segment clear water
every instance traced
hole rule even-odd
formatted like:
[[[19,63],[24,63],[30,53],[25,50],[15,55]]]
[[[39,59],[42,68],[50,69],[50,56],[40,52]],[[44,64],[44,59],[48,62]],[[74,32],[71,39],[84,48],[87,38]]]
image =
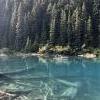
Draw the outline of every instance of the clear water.
[[[86,59],[74,57],[70,57],[65,59],[54,59],[50,58],[32,57],[1,57],[0,60],[0,90],[18,94],[18,92],[20,96],[25,96],[19,100],[100,100],[100,59]]]

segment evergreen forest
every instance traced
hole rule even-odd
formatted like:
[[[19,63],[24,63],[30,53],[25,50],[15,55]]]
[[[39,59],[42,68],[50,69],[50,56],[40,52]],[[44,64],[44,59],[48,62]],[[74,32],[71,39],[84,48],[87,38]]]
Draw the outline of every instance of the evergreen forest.
[[[61,46],[66,47],[72,49],[70,50],[80,51],[85,48],[100,48],[100,0],[0,0],[0,48],[8,48],[14,50],[20,51],[23,50],[35,52],[38,51],[39,48],[43,46]]]

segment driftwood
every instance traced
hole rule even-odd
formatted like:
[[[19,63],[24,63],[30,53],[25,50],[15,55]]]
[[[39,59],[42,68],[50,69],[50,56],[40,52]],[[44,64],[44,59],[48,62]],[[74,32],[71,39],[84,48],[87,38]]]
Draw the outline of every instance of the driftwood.
[[[28,100],[28,99],[25,95],[29,93],[31,91],[25,91],[24,93],[24,91],[10,92],[6,92],[0,91],[0,100]]]
[[[11,94],[15,94],[16,96],[25,95],[30,94],[28,93],[32,92],[32,90],[28,90],[26,91],[7,91],[7,93]]]
[[[6,92],[0,91],[0,100],[10,100],[17,95],[14,94],[11,94]]]

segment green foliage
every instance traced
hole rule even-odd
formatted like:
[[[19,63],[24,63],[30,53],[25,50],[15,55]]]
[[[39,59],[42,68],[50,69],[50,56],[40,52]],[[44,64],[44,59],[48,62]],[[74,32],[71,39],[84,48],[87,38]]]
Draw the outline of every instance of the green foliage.
[[[67,45],[68,41],[67,27],[67,16],[65,10],[62,10],[61,14],[61,18],[60,29],[60,33],[61,41],[61,45]]]
[[[94,48],[93,47],[89,47],[85,49],[83,49],[84,54],[85,53],[93,53],[94,52]]]
[[[100,57],[100,48],[96,48],[95,50],[94,48],[94,55],[95,53],[97,57]]]
[[[26,43],[24,52],[25,51],[26,52],[30,52],[32,44],[30,38],[28,36]]]
[[[25,47],[24,52],[28,53],[29,52],[38,52],[39,50],[39,44],[37,43],[33,43],[32,45],[32,43],[29,37],[28,36],[27,41]]]
[[[87,53],[94,54],[98,57],[100,57],[100,48],[97,48],[90,47],[83,49],[82,53],[85,54]]]
[[[16,0],[8,0],[4,2],[5,9],[4,14],[0,14],[0,23],[3,19],[4,20],[3,27],[0,32],[0,44],[1,48],[6,47],[19,51],[23,49],[27,52],[32,52],[39,51],[39,48],[41,48],[41,43],[44,46],[48,44],[48,48],[49,46],[54,49],[50,51],[53,52],[52,51],[56,50],[53,48],[60,45],[61,46],[70,47],[71,50],[76,53],[80,51],[85,48],[91,47],[92,48],[99,48],[100,46],[100,17],[99,19],[100,14],[99,7],[100,3],[99,0],[81,0],[83,1],[77,0],[78,1],[73,0],[69,0],[69,3],[65,0],[31,0],[27,1],[23,0],[18,0],[16,3]],[[0,9],[1,13],[3,9]],[[50,49],[47,48],[47,50],[51,50]],[[51,47],[51,45],[54,46],[54,47]],[[65,51],[67,50],[62,50]]]
[[[34,44],[33,43],[30,49],[31,52],[38,52],[39,50],[39,44],[37,43]]]
[[[92,46],[93,37],[92,36],[92,21],[90,20],[92,20],[90,16],[89,17],[87,21],[87,34],[85,35],[85,39],[87,47]]]

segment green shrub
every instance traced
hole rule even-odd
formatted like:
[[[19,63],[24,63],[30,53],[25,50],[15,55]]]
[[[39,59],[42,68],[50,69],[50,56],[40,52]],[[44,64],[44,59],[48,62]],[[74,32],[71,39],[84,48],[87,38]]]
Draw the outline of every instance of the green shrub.
[[[37,43],[33,44],[32,44],[30,48],[30,52],[38,52],[39,50],[39,44]]]
[[[100,48],[96,48],[95,50],[94,48],[94,52],[98,58],[100,55]]]

